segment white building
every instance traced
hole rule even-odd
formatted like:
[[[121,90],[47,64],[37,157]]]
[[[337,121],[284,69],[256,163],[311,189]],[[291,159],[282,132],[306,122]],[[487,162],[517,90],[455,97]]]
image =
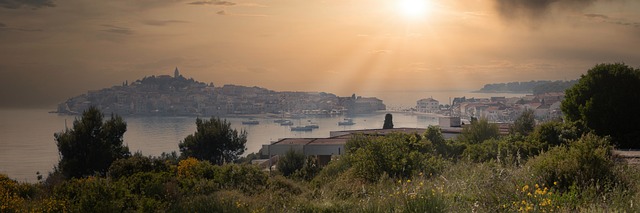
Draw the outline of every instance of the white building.
[[[427,99],[422,99],[417,101],[416,110],[421,113],[435,113],[439,111],[440,109],[440,105],[438,101],[434,99],[430,98],[425,98]]]

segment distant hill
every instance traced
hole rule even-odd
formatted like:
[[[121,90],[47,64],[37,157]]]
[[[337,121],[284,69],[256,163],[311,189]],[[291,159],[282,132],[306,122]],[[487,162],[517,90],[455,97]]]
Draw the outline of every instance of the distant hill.
[[[574,85],[579,81],[577,80],[572,80],[570,81],[555,81],[549,82],[545,84],[539,85],[533,88],[533,91],[532,91],[534,95],[542,94],[554,92],[563,92]]]
[[[574,85],[578,80],[564,81],[546,81],[548,80],[534,81],[533,80],[528,82],[516,82],[502,83],[486,84],[483,88],[474,92],[489,93],[525,93],[542,94],[552,92],[564,92],[568,88]]]

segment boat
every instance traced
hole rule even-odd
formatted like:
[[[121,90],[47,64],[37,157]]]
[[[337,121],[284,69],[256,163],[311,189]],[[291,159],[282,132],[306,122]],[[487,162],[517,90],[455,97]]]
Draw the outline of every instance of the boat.
[[[272,122],[276,123],[280,123],[279,124],[289,121],[285,119],[277,119]]]
[[[295,127],[291,127],[290,130],[293,131],[311,131],[314,129],[308,126],[297,126]]]
[[[246,121],[242,121],[242,124],[245,125],[258,125],[259,123],[259,121],[257,120],[250,120]]]
[[[319,127],[319,125],[315,124],[309,124],[311,125],[306,125],[305,127],[313,129],[318,129]]]
[[[339,127],[340,126],[344,126],[353,125],[355,124],[352,119],[349,119],[345,118],[344,121],[342,121],[338,122]]]
[[[286,120],[282,122],[279,124],[282,126],[292,126],[293,124],[293,122],[289,120]]]

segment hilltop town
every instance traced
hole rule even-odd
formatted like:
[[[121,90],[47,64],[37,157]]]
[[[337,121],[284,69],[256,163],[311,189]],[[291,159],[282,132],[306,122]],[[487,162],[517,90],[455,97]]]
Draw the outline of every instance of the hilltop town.
[[[173,76],[165,75],[146,77],[131,83],[125,82],[116,86],[86,93],[69,99],[58,105],[57,113],[72,114],[77,114],[94,105],[106,113],[114,113],[122,115],[150,115],[173,116],[227,116],[257,114],[300,115],[364,114],[387,109],[382,100],[372,97],[361,97],[354,95],[347,97],[339,97],[331,93],[317,92],[279,92],[257,87],[250,87],[234,85],[225,85],[221,87],[215,87],[213,83],[208,84],[196,81],[192,78],[186,79],[176,67]]]

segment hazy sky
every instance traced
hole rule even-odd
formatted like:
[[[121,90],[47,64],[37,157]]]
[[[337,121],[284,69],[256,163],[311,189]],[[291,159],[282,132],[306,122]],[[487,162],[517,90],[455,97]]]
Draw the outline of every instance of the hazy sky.
[[[0,0],[0,107],[49,107],[76,95],[152,75],[172,74],[176,65],[185,76],[216,85],[233,84],[264,87],[279,91],[323,91],[345,96],[355,93],[370,93],[377,91],[418,91],[480,88],[487,83],[536,80],[569,80],[577,78],[596,63],[624,62],[634,67],[640,67],[640,1],[634,0],[425,0],[402,10],[402,0],[110,0]]]

